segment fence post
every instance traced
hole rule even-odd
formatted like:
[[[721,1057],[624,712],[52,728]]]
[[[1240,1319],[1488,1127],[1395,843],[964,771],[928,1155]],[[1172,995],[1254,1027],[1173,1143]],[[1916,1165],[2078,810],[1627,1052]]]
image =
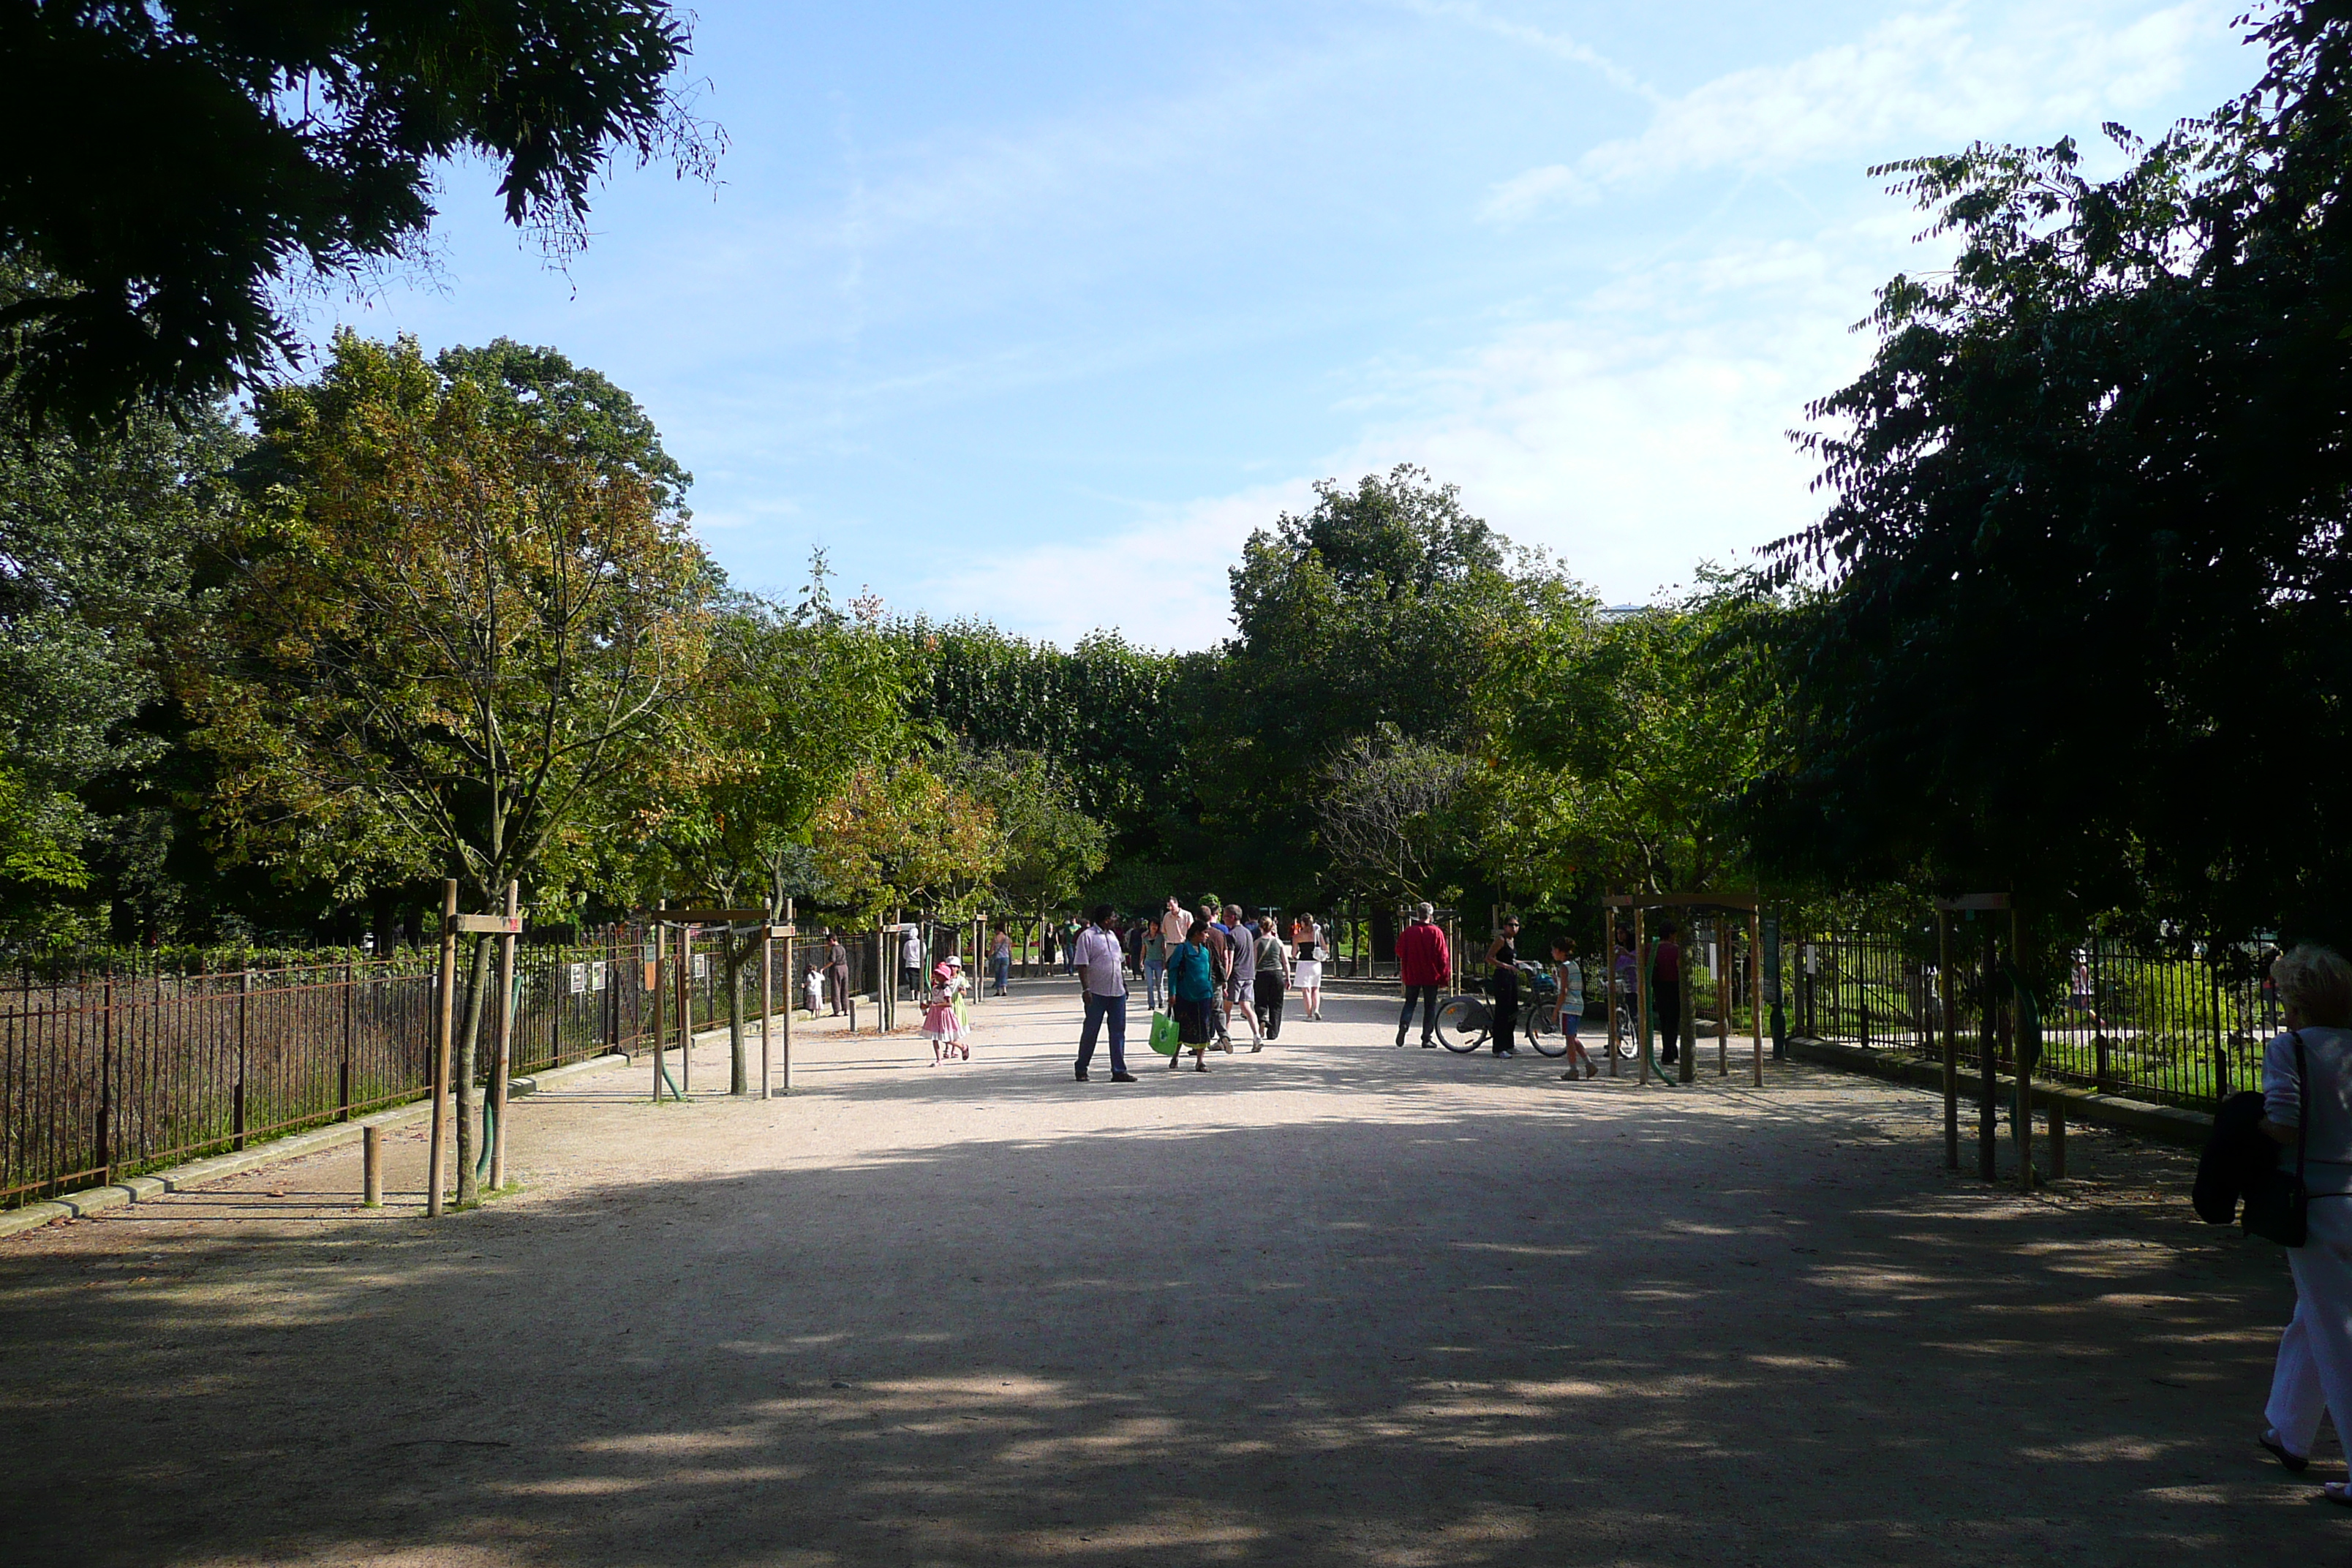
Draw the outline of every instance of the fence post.
[[[1958,1106],[1958,1075],[1956,1031],[1956,1008],[1950,957],[1948,914],[1939,907],[1937,913],[1938,953],[1937,982],[1942,1007],[1942,1050],[1945,1140],[1948,1169],[1958,1171],[1960,1167]]]
[[[240,970],[239,1005],[237,1011],[237,1067],[233,1096],[232,1119],[232,1148],[240,1152],[244,1149],[247,1121],[249,997],[252,979],[251,969]]]
[[[2111,1042],[2103,1030],[2095,1036],[2094,1043],[2095,1062],[2095,1081],[2099,1091],[2105,1093],[2113,1092],[2110,1053]]]
[[[341,989],[342,1035],[339,1090],[338,1121],[349,1121],[352,1110],[352,1060],[354,1029],[354,993],[358,981],[356,961],[346,961],[345,983]]]
[[[101,1077],[94,1152],[103,1184],[111,1184],[113,1158],[111,1142],[114,1018],[114,979],[110,972],[104,984],[101,1026]]]

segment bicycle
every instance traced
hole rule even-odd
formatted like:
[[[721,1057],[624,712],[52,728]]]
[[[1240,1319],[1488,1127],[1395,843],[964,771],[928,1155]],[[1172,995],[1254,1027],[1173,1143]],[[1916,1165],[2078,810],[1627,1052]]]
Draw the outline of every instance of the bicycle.
[[[1517,965],[1523,976],[1525,1038],[1542,1056],[1558,1058],[1568,1053],[1566,1037],[1557,1033],[1558,983],[1538,966],[1524,962]],[[1437,1009],[1434,1032],[1438,1043],[1454,1054],[1471,1054],[1492,1038],[1494,1028],[1494,1005],[1486,996],[1465,993],[1449,998]],[[1543,1031],[1549,1020],[1555,1033],[1548,1043]]]

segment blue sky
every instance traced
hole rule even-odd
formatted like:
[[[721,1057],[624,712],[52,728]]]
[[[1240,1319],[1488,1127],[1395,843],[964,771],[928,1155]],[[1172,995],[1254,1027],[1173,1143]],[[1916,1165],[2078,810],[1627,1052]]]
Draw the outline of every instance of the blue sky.
[[[1202,647],[1227,634],[1225,572],[1248,531],[1306,504],[1311,481],[1418,461],[1517,540],[1547,547],[1610,601],[1640,599],[1803,524],[1822,504],[1785,433],[1866,358],[1871,340],[1850,331],[1887,276],[1937,264],[1918,216],[1864,173],[1872,163],[1988,140],[2094,139],[2103,120],[2152,132],[2241,90],[2259,67],[2227,26],[2241,2],[1895,5],[1558,4],[1374,0],[1089,5],[701,5],[693,70],[730,143],[714,186],[625,169],[598,195],[591,247],[561,273],[499,222],[483,170],[447,172],[433,274],[310,305],[309,329],[415,333],[429,349],[505,335],[559,347],[635,393],[695,479],[696,527],[740,586],[796,590],[812,544],[828,548],[846,592],[869,584],[896,610],[977,616],[1062,642],[1105,626],[1154,646]]]

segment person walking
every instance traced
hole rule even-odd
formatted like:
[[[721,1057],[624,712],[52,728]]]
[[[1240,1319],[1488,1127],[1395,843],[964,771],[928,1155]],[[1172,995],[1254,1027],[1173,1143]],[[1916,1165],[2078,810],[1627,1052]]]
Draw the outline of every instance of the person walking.
[[[1265,1036],[1254,1004],[1256,934],[1251,924],[1243,919],[1239,906],[1227,903],[1223,908],[1223,928],[1231,949],[1225,992],[1226,1033],[1223,1046],[1229,1055],[1233,1049],[1229,1020],[1237,1012],[1246,1021],[1253,1037],[1253,1052],[1263,1050]]]
[[[2263,1131],[2283,1147],[2298,1151],[2307,1200],[2307,1239],[2286,1253],[2297,1296],[2294,1314],[2281,1339],[2261,1443],[2293,1472],[2306,1468],[2323,1414],[2333,1415],[2339,1431],[2352,1422],[2352,963],[2332,950],[2304,942],[2277,957],[2271,971],[2284,1029],[2264,1047]],[[2352,1506],[2352,1484],[2329,1480],[2322,1489],[2329,1500]]]
[[[1323,931],[1314,916],[1304,915],[1294,924],[1293,936],[1294,948],[1293,984],[1301,993],[1305,1019],[1320,1022],[1319,1009],[1323,957]]]
[[[1221,1047],[1230,1054],[1231,1043],[1224,1002],[1232,971],[1232,949],[1229,933],[1219,919],[1220,906],[1213,900],[1202,902],[1200,921],[1196,931],[1196,940],[1210,953],[1217,991],[1212,1008],[1212,1020]]]
[[[1156,1012],[1162,1008],[1163,977],[1166,970],[1167,944],[1161,924],[1155,923],[1147,927],[1144,933],[1142,970],[1146,984],[1148,1008]]]
[[[1076,919],[1068,919],[1064,922],[1061,949],[1066,974],[1076,975],[1079,971],[1079,962],[1076,951],[1077,941],[1086,930]]]
[[[1660,1062],[1664,1066],[1677,1063],[1682,1022],[1681,946],[1677,940],[1679,926],[1672,921],[1663,921],[1654,951],[1652,1010],[1659,1024],[1662,1045]]]
[[[918,924],[910,921],[905,929],[899,954],[899,964],[902,995],[911,1003],[920,998],[923,983],[924,949]]]
[[[1434,908],[1428,902],[1418,903],[1405,929],[1398,934],[1397,949],[1405,999],[1397,1027],[1395,1046],[1403,1047],[1416,1002],[1423,1004],[1422,1047],[1435,1048],[1433,1032],[1440,991],[1451,978],[1451,959],[1443,931],[1433,922]]]
[[[1167,976],[1170,1012],[1178,1023],[1180,1049],[1170,1058],[1170,1069],[1180,1067],[1183,1046],[1192,1048],[1197,1071],[1206,1071],[1205,1054],[1213,1034],[1214,1000],[1219,994],[1212,953],[1203,942],[1192,940],[1189,937],[1168,948]]]
[[[1501,1057],[1516,1056],[1516,1032],[1518,1020],[1520,978],[1516,944],[1521,923],[1515,915],[1504,920],[1486,956],[1493,969],[1491,986],[1494,998],[1493,1054]]]
[[[1175,947],[1185,942],[1193,921],[1191,912],[1182,908],[1172,894],[1167,900],[1160,923],[1164,949],[1171,954]]]
[[[1127,1070],[1124,1052],[1126,1030],[1127,995],[1120,944],[1113,928],[1115,910],[1105,903],[1089,911],[1092,923],[1072,942],[1071,956],[1082,977],[1085,1016],[1076,1063],[1076,1081],[1087,1081],[1089,1065],[1105,1022],[1108,1027],[1108,1048],[1113,1082],[1130,1083],[1137,1081]]]
[[[1290,983],[1290,959],[1287,946],[1280,940],[1274,916],[1261,916],[1256,934],[1253,984],[1256,1019],[1264,1026],[1265,1040],[1278,1039],[1286,992]]]
[[[1582,971],[1576,959],[1573,940],[1562,934],[1552,942],[1551,950],[1558,991],[1556,1016],[1570,1057],[1570,1068],[1561,1075],[1563,1079],[1591,1079],[1598,1071],[1580,1042],[1579,1034],[1584,1005]]]
[[[1009,979],[1012,953],[1012,942],[1006,927],[1000,923],[993,930],[991,946],[991,965],[993,995],[1002,997],[1009,994]]]
[[[831,1004],[832,1016],[838,1016],[847,1013],[848,978],[848,962],[846,951],[836,931],[828,929],[825,952],[827,990]]]

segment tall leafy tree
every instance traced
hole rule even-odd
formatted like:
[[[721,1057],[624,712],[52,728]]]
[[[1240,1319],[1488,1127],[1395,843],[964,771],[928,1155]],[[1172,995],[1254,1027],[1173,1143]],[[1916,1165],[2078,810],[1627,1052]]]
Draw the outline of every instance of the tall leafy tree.
[[[1821,588],[1781,625],[1801,726],[1789,767],[1758,798],[1779,860],[1859,879],[1918,866],[1941,883],[2014,886],[2042,908],[2152,905],[2201,929],[2342,928],[2341,892],[2352,868],[2332,781],[2352,764],[2352,556],[2345,532],[2352,454],[2352,15],[2339,3],[2264,6],[2253,30],[2269,60],[2257,88],[2149,144],[2110,127],[2130,164],[2113,179],[2089,180],[2072,141],[2036,150],[1989,145],[1889,166],[1960,252],[1948,275],[1895,279],[1878,298],[1878,353],[1859,380],[1819,402],[1809,444],[1835,498],[1819,524],[1782,546],[1780,573]]]
[[[715,622],[709,671],[688,718],[712,759],[697,789],[655,809],[643,877],[668,892],[705,896],[728,908],[761,907],[771,923],[782,919],[785,899],[813,890],[816,861],[813,839],[817,814],[848,787],[859,769],[877,765],[903,750],[905,687],[900,663],[876,627],[834,613],[820,589],[798,612],[747,597],[735,600]],[[750,1070],[740,1004],[741,970],[761,941],[757,932],[726,938],[722,951],[728,1004],[733,1093],[748,1092]]]
[[[135,400],[184,405],[269,375],[292,359],[295,341],[275,296],[288,281],[354,279],[416,254],[435,216],[434,170],[448,159],[475,156],[495,166],[506,220],[540,233],[559,256],[585,243],[589,190],[616,153],[707,173],[716,136],[693,120],[676,81],[690,44],[686,18],[662,0],[504,0],[457,6],[406,0],[277,0],[235,5],[181,0],[5,0],[0,15],[0,143],[12,150],[0,182],[0,252],[35,258],[54,271],[56,285],[0,308],[0,367],[9,397],[35,415],[112,416]]]
[[[708,760],[682,716],[703,675],[716,572],[645,479],[550,433],[478,382],[443,377],[408,340],[388,347],[343,334],[319,382],[273,389],[257,411],[278,478],[220,547],[227,567],[215,657],[190,672],[188,698],[225,769],[216,810],[239,845],[297,876],[356,888],[373,879],[439,871],[459,879],[467,904],[494,908],[509,879],[525,882],[542,907],[564,898],[563,869],[664,789],[689,787]],[[478,941],[472,954],[458,1068],[460,1198],[474,1196],[472,1079],[490,946]]]
[[[1518,550],[1462,506],[1457,489],[1409,465],[1346,486],[1319,483],[1315,508],[1253,533],[1232,576],[1236,633],[1209,679],[1184,689],[1183,718],[1192,729],[1193,790],[1201,803],[1196,853],[1220,880],[1242,874],[1279,900],[1307,898],[1329,867],[1315,845],[1322,787],[1332,760],[1349,741],[1390,725],[1401,738],[1454,752],[1469,751],[1484,733],[1486,692],[1515,652],[1522,628],[1580,599],[1575,588],[1547,562]]]
[[[162,695],[156,654],[189,610],[188,542],[236,507],[229,470],[245,447],[224,409],[184,408],[175,418],[144,410],[107,433],[36,427],[0,398],[0,917],[19,939],[58,941],[104,932],[105,904],[131,891],[139,915],[168,918],[171,900],[161,889],[127,889],[117,871],[163,808],[138,787],[161,761],[165,740],[147,721]],[[0,269],[0,310],[37,291],[42,280],[20,268]]]

